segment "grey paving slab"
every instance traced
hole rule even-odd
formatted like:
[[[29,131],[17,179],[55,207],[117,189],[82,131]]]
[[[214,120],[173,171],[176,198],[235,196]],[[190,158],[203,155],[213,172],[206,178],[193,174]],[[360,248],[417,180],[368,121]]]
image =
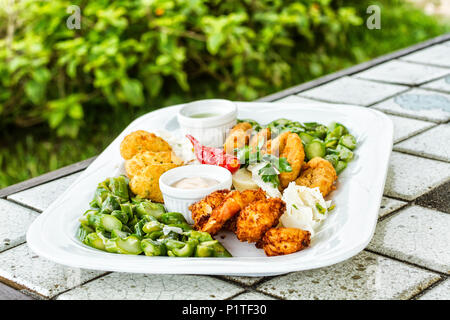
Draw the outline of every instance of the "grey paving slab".
[[[58,299],[65,300],[81,299],[98,300],[112,299],[121,300],[129,299],[148,300],[200,300],[204,299],[213,300],[220,300],[228,298],[244,291],[242,288],[221,280],[212,277],[204,276],[182,275],[161,275],[143,274],[111,273],[101,278],[91,282],[58,296]]]
[[[276,102],[287,103],[292,103],[307,104],[326,105],[337,105],[334,103],[324,102],[312,99],[306,98],[296,95],[291,95],[276,101]]]
[[[54,201],[80,176],[82,172],[79,172],[44,184],[25,190],[9,196],[6,198],[8,199],[27,206],[40,211],[43,211]]]
[[[310,300],[317,299],[361,299],[408,299],[440,279],[440,275],[387,258],[364,251],[350,259],[332,266],[318,269],[291,273],[287,275],[277,277],[258,286],[256,290],[285,299],[306,299]]]
[[[0,278],[4,281],[37,293],[45,297],[50,298],[60,293],[84,283],[103,274],[105,272],[85,270],[74,268],[70,268],[51,262],[36,255],[30,250],[25,243],[0,254]]]
[[[0,199],[0,252],[18,245],[25,242],[27,229],[38,215],[38,213],[18,205],[6,200]]]
[[[450,69],[413,63],[397,60],[392,60],[354,75],[354,77],[362,79],[386,82],[391,83],[409,85],[419,85],[424,83],[444,76],[450,73]]]
[[[433,288],[420,297],[418,300],[450,300],[450,279],[448,279],[443,282],[437,285]]]
[[[242,285],[249,286],[251,286],[262,280],[265,277],[256,277],[238,276],[223,276],[224,279],[234,281]]]
[[[447,93],[450,93],[450,75],[447,76],[437,80],[432,81],[428,83],[422,85],[421,88],[430,89],[440,91]]]
[[[381,218],[387,215],[392,212],[401,208],[407,204],[407,202],[402,201],[386,197],[382,197],[382,199],[379,212],[379,218]]]
[[[427,64],[446,67],[450,67],[450,47],[446,45],[439,44],[421,50],[402,57],[401,60],[412,62]]]
[[[412,206],[402,210],[394,215],[390,216],[378,223],[374,236],[368,248],[372,250],[401,260],[410,262],[427,268],[445,273],[450,273],[450,215],[445,213],[417,206]]]
[[[299,96],[306,98],[310,98],[330,102],[368,106],[375,103],[407,90],[407,87],[398,85],[386,84],[349,77],[343,77],[318,87],[300,93]]]
[[[437,122],[447,122],[450,118],[450,95],[434,91],[419,89],[413,89],[375,105],[372,107],[374,108],[390,114]]]
[[[33,298],[15,289],[1,283],[0,284],[0,300],[33,300]]]
[[[445,212],[450,213],[450,181],[439,186],[431,191],[416,199],[416,204],[430,208]]]
[[[277,300],[277,299],[261,293],[250,291],[252,292],[245,292],[233,298],[232,300]]]
[[[397,116],[389,115],[389,118],[393,121],[394,127],[394,143],[404,140],[421,132],[436,125],[435,123],[414,119]]]
[[[442,162],[397,152],[392,152],[389,164],[389,167],[384,192],[386,196],[408,200],[412,200],[431,190],[435,187],[445,182],[450,179],[450,164]]]
[[[431,158],[450,162],[450,124],[442,124],[404,141],[394,146],[394,150],[402,151]]]

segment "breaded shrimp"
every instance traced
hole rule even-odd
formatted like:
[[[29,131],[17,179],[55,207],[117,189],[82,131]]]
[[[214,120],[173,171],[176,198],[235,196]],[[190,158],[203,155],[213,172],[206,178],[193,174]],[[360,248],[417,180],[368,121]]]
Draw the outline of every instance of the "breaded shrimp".
[[[220,205],[212,211],[211,215],[206,223],[202,227],[200,230],[206,232],[210,233],[212,235],[216,234],[224,225],[226,221],[227,221],[233,217],[237,214],[250,203],[258,200],[265,199],[265,192],[260,189],[256,190],[246,190],[242,192],[237,191],[233,191],[228,194]]]
[[[262,149],[265,150],[266,148],[267,141],[270,140],[271,136],[271,132],[270,128],[266,128],[261,130],[250,139],[249,146],[253,147],[252,151],[255,152],[257,147],[261,144],[262,144]]]
[[[272,228],[266,232],[261,241],[257,243],[257,247],[263,248],[266,255],[269,256],[284,255],[293,253],[307,248],[310,244],[311,233],[307,231],[295,228]]]
[[[335,189],[334,183],[337,179],[337,175],[335,170],[332,164],[328,161],[320,157],[315,157],[309,161],[305,164],[303,170],[300,175],[295,181],[297,185],[305,186],[310,188],[319,187],[320,191],[325,198],[331,191]]]
[[[240,241],[255,242],[259,241],[263,236],[266,231],[278,224],[280,216],[285,212],[286,206],[285,202],[279,198],[269,198],[249,203],[240,213],[237,219],[236,228],[237,226],[236,233],[237,237]]]
[[[304,162],[305,155],[303,146],[301,138],[296,134],[288,131],[281,134],[270,142],[270,153],[280,158],[285,157],[292,168],[292,172],[284,172],[279,175],[280,183],[281,188],[286,188],[290,182],[294,181],[298,176],[301,170],[302,166]]]
[[[125,170],[129,178],[132,178],[144,169],[146,166],[154,164],[175,163],[173,164],[181,165],[183,164],[182,160],[176,156],[173,152],[168,151],[160,152],[145,151],[135,155],[130,159],[125,161]]]
[[[225,142],[224,147],[224,151],[230,154],[232,154],[236,148],[241,148],[248,145],[252,130],[252,125],[247,122],[242,122],[235,125],[231,130]]]
[[[213,210],[219,206],[224,200],[227,194],[231,192],[228,190],[219,190],[210,194],[203,199],[189,206],[189,210],[191,211],[192,218],[194,221],[194,228],[198,230],[202,229],[203,225],[207,222]]]
[[[131,159],[135,155],[142,152],[147,151],[159,152],[166,151],[172,151],[171,147],[166,141],[152,133],[147,132],[143,130],[139,130],[134,132],[133,132],[126,136],[120,145],[120,153],[122,157],[126,160]]]
[[[149,199],[156,202],[163,203],[163,197],[159,187],[159,179],[162,174],[167,171],[180,165],[173,163],[164,163],[162,164],[154,164],[146,166],[140,173],[136,175],[130,180],[129,185],[132,192],[137,195],[143,198]]]

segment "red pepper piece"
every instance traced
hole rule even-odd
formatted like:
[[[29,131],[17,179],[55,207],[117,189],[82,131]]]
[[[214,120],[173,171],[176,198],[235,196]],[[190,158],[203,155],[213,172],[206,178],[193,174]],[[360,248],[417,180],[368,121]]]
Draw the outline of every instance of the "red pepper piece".
[[[190,140],[194,147],[194,153],[199,162],[203,164],[216,165],[223,167],[229,170],[232,174],[237,171],[240,167],[240,163],[238,158],[232,155],[226,153],[223,149],[204,146],[199,143],[200,142],[190,135],[185,136]]]

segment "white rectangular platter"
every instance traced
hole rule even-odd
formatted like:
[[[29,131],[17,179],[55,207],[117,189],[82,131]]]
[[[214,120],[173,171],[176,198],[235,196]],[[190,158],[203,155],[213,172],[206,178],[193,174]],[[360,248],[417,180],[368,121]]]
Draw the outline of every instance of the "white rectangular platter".
[[[176,134],[179,129],[176,117],[177,112],[183,105],[168,107],[147,114],[133,121],[99,156],[65,192],[46,210],[37,218],[27,232],[27,242],[31,249],[39,255],[55,262],[69,266],[90,269],[124,272],[159,274],[193,274],[267,276],[317,268],[334,264],[356,255],[368,244],[372,237],[375,229],[393,141],[393,126],[391,120],[382,113],[371,109],[346,105],[338,105],[286,103],[258,103],[238,102],[238,118],[251,118],[263,125],[281,117],[302,122],[317,122],[325,124],[335,121],[344,124],[357,139],[358,145],[355,158],[339,177],[337,189],[328,196],[336,206],[314,237],[309,248],[290,255],[266,257],[263,251],[252,244],[242,243],[231,233],[216,237],[232,254],[233,258],[189,258],[155,257],[124,255],[103,252],[84,245],[75,236],[79,218],[88,208],[98,183],[111,176],[117,175],[118,168],[122,162],[119,151],[119,146],[125,135],[140,129],[151,132],[160,129],[168,130]]]

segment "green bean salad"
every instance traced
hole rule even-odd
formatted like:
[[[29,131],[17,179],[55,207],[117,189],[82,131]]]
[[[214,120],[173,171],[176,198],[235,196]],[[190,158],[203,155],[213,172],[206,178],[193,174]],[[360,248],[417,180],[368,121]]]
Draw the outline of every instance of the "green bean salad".
[[[357,143],[355,138],[344,125],[334,122],[327,126],[316,122],[308,122],[302,123],[282,118],[275,120],[264,126],[251,119],[241,119],[237,122],[248,122],[252,125],[253,130],[257,132],[265,128],[270,128],[273,137],[287,131],[298,134],[303,142],[306,161],[316,157],[321,157],[329,161],[335,169],[338,175],[346,168],[348,163],[354,158],[354,153]]]
[[[162,204],[152,202],[148,200],[135,197],[129,189],[128,180],[124,175],[107,179],[99,184],[95,192],[93,199],[90,203],[90,207],[79,220],[81,224],[77,232],[77,238],[88,246],[111,253],[153,256],[192,257],[231,257],[231,255],[218,241],[213,239],[209,233],[196,231],[188,224],[181,213],[173,212],[167,212]]]

